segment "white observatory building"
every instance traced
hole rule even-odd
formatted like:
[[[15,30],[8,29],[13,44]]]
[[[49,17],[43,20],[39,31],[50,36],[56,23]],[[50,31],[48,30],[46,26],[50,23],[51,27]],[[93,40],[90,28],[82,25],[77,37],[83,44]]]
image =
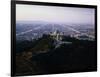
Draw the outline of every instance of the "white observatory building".
[[[57,30],[53,31],[55,32],[50,33],[50,36],[57,41],[61,41],[62,40],[62,36],[65,35],[63,33]]]

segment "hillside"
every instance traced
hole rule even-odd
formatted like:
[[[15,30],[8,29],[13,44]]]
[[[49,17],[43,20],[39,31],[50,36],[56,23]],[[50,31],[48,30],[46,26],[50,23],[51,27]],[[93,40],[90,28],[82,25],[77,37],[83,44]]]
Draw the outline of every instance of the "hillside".
[[[96,54],[95,49],[96,51],[95,41],[82,40],[78,40],[74,38],[66,37],[62,40],[72,42],[72,44],[63,44],[59,47],[55,49],[54,42],[54,40],[48,36],[44,35],[43,37],[37,40],[31,42],[30,47],[28,47],[28,49],[22,51],[16,54],[16,75],[21,75],[25,74],[23,75],[34,74],[42,74],[59,73],[70,72],[77,71],[75,72],[80,71],[90,71],[88,70],[92,71],[96,70]]]

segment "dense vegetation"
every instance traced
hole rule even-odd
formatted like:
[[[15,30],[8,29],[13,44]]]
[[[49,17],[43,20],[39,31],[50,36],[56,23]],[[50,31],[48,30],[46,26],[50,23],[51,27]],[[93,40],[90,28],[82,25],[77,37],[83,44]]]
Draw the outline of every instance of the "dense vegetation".
[[[68,41],[73,43],[71,44],[63,44],[59,47],[55,49],[54,45],[53,44],[54,40],[51,38],[49,37],[51,36],[44,35],[43,37],[37,40],[27,41],[18,42],[18,40],[16,46],[17,46],[16,63],[16,75],[35,74],[41,74],[58,73],[70,72],[85,71],[90,71],[88,70],[92,71],[96,70],[96,53],[95,49],[96,51],[95,41],[82,40],[78,40],[74,38],[66,37],[64,37],[63,41]],[[29,60],[25,60],[27,59],[21,55],[23,55],[23,52],[32,52],[32,56]]]

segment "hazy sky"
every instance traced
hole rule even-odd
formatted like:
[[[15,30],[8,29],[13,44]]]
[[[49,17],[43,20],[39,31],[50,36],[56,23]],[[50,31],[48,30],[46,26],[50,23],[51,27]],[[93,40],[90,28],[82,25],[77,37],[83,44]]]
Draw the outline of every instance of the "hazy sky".
[[[52,7],[47,6],[33,5],[27,5],[17,4],[16,7],[16,20],[19,21],[41,21],[54,22],[69,23],[75,23],[94,24],[94,19],[95,15],[94,17],[95,13],[95,9],[89,8],[78,8],[74,7],[76,8],[72,7],[62,7],[50,6]]]

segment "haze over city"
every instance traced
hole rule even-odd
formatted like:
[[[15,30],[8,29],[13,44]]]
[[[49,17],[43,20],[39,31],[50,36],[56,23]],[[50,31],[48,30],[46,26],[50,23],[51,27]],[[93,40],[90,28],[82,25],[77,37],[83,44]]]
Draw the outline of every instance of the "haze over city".
[[[96,44],[95,38],[96,40],[95,33],[95,9],[93,8],[64,7],[51,6],[29,5],[17,4],[16,7],[16,75],[34,75],[60,73],[75,72],[75,70],[80,71],[90,70],[92,71],[97,70],[95,61],[96,63]]]
[[[19,21],[41,21],[52,22],[56,22],[57,24],[57,22],[61,23],[59,22],[64,23],[74,23],[85,24],[89,24],[94,25],[95,21],[94,20],[95,13],[95,9],[91,8],[85,8],[69,7],[62,7],[50,6],[49,8],[49,6],[33,5],[23,5],[17,4],[16,7],[17,7],[16,10],[16,20]]]

